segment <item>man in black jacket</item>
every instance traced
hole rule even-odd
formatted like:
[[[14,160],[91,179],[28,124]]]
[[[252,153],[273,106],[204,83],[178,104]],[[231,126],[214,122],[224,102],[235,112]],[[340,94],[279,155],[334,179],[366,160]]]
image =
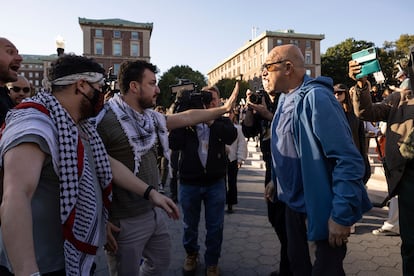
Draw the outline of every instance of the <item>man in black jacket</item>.
[[[274,113],[276,110],[280,94],[268,94],[264,91],[256,92],[252,93],[249,89],[246,93],[248,108],[246,115],[242,123],[242,129],[243,133],[247,138],[259,135],[260,147],[265,165],[265,187],[271,180],[271,162],[270,139],[270,128]],[[271,276],[282,275],[291,275],[287,253],[287,239],[285,225],[285,204],[279,200],[275,200],[273,199],[266,199],[268,214],[268,218],[278,237],[281,245],[279,272],[272,272]],[[251,102],[250,96],[256,100],[255,103]],[[258,98],[260,101],[256,102]]]
[[[183,242],[187,255],[183,269],[185,275],[195,273],[197,266],[198,254],[200,247],[198,243],[198,228],[202,201],[204,203],[206,226],[206,251],[204,256],[206,268],[206,275],[219,275],[218,262],[220,256],[223,233],[224,214],[226,194],[225,182],[226,168],[226,162],[225,144],[229,145],[237,138],[237,130],[228,118],[221,117],[215,120],[199,124],[195,126],[173,130],[170,134],[170,149],[181,151],[179,171],[180,183],[179,191],[182,208],[184,225],[184,233]],[[209,91],[213,98],[206,108],[213,108],[219,106],[219,91],[217,87],[204,87],[202,91]]]
[[[0,37],[0,127],[3,123],[9,109],[13,107],[13,104],[8,94],[8,90],[4,85],[9,82],[13,82],[17,81],[17,72],[20,67],[21,61],[22,63],[22,58],[19,54],[17,49],[14,44],[5,38]]]

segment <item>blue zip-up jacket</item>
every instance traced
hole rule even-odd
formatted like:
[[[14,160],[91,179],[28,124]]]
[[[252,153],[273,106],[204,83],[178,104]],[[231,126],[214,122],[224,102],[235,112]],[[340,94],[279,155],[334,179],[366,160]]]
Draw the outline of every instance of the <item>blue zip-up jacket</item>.
[[[305,206],[307,217],[308,240],[327,240],[329,235],[328,222],[330,216],[339,225],[350,226],[362,218],[362,214],[372,208],[372,206],[363,183],[364,165],[362,157],[353,142],[351,131],[343,111],[333,94],[332,79],[325,77],[313,79],[306,75],[303,83],[295,95],[292,125],[292,134],[301,168]],[[272,143],[272,152],[276,151],[276,145]],[[282,94],[280,101],[286,96]]]

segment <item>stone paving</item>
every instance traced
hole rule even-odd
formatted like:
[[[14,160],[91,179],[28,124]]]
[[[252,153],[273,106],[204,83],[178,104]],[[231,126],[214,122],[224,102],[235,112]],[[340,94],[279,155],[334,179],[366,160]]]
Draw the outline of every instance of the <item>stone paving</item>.
[[[224,237],[222,248],[222,255],[219,263],[221,275],[235,275],[239,276],[268,275],[273,271],[278,269],[280,254],[280,244],[274,231],[268,222],[266,206],[263,197],[264,183],[264,170],[258,166],[246,165],[239,171],[238,184],[238,194],[239,204],[235,206],[235,212],[231,214],[225,214]],[[356,224],[356,231],[349,239],[347,256],[344,261],[344,267],[347,275],[356,275],[360,276],[379,275],[389,276],[402,275],[400,248],[401,242],[399,236],[374,236],[371,231],[381,226],[387,215],[388,207],[380,208],[375,207],[364,215],[362,220]],[[169,224],[172,241],[172,261],[167,275],[182,275],[182,269],[185,253],[181,242],[182,236],[182,220],[175,221],[169,220]],[[374,175],[368,184],[368,192],[373,203],[379,204],[386,195],[386,186],[382,176]],[[199,229],[199,243],[201,247],[200,253],[202,257],[205,249],[204,244],[205,233],[204,224],[204,217],[202,216]],[[196,275],[204,275],[204,260],[201,256]]]

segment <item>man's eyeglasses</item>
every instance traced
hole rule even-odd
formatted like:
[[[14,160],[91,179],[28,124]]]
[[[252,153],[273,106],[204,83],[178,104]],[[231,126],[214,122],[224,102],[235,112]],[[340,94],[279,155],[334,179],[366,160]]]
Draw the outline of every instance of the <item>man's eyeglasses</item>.
[[[14,86],[9,89],[11,89],[15,92],[17,93],[21,91],[22,89],[24,93],[29,93],[30,91],[30,87],[24,87]]]
[[[283,60],[282,60],[270,63],[266,63],[262,65],[262,71],[266,70],[266,71],[270,72],[275,71],[273,65],[279,64],[284,62],[289,61],[285,59]]]

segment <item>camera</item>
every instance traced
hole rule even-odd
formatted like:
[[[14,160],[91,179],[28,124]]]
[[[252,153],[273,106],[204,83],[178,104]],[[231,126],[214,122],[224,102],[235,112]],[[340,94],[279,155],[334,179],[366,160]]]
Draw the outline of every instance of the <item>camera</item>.
[[[254,92],[249,96],[249,98],[250,102],[254,104],[260,104],[262,103],[262,99],[264,95],[265,92],[262,90],[258,90]]]
[[[114,73],[113,75],[113,67],[108,68],[108,72],[104,79],[104,84],[103,89],[104,93],[110,92],[112,96],[120,91],[119,88],[118,84],[117,77]]]
[[[190,109],[204,109],[206,104],[207,106],[212,100],[212,96],[211,92],[207,91],[201,91],[197,90],[197,86],[192,82],[186,79],[179,79],[178,85],[170,85],[171,93],[174,97],[175,94],[174,111],[172,112],[176,113],[184,111]]]

